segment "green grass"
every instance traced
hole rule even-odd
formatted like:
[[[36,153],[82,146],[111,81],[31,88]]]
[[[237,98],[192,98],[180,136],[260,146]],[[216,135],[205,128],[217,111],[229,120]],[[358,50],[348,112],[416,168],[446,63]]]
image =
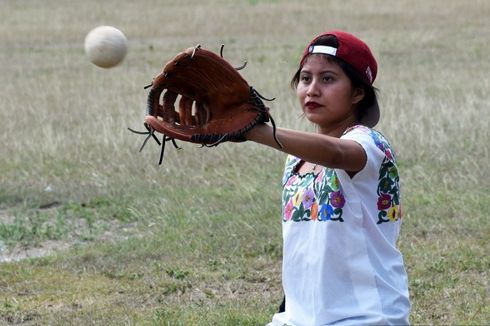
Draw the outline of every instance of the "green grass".
[[[297,100],[288,85],[304,45],[314,35],[331,28],[349,29],[367,41],[377,56],[380,68],[376,85],[380,90],[382,117],[379,129],[388,136],[398,153],[403,191],[404,219],[399,245],[404,256],[409,276],[413,324],[480,325],[490,321],[488,272],[490,189],[488,95],[490,46],[484,36],[489,27],[490,5],[483,1],[312,1],[137,1],[72,1],[0,1],[0,99],[0,253],[31,254],[56,246],[67,249],[45,257],[0,263],[0,325],[262,325],[269,321],[282,298],[281,277],[280,177],[285,155],[251,143],[221,145],[210,150],[186,143],[180,151],[168,146],[163,166],[158,166],[158,146],[149,143],[142,153],[137,152],[143,140],[125,129],[141,127],[147,92],[144,88],[167,60],[182,49],[199,43],[215,51],[225,42],[225,55],[234,65],[249,60],[243,75],[265,96],[278,98],[269,106],[278,126],[313,130],[299,115]],[[101,70],[86,62],[82,42],[88,30],[103,23],[122,28],[131,43],[125,63],[112,70]]]

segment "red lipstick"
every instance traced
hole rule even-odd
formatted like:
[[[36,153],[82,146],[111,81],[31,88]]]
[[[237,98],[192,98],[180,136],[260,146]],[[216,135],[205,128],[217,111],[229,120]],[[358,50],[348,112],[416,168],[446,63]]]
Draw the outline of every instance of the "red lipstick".
[[[305,103],[305,108],[310,109],[308,110],[313,110],[321,106],[319,103],[313,101],[309,101]]]

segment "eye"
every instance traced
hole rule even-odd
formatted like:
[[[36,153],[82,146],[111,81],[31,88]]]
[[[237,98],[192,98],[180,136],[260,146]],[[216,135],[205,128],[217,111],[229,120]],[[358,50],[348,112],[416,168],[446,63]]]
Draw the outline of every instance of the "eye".
[[[329,75],[324,75],[322,79],[324,82],[330,82],[334,80],[333,76]]]
[[[300,82],[301,82],[305,83],[310,81],[311,79],[311,77],[309,75],[303,74],[301,75],[300,76]]]

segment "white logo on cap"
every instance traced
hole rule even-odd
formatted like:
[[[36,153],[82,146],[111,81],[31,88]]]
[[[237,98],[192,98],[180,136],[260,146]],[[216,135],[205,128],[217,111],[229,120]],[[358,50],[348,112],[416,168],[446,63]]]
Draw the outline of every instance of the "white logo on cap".
[[[370,66],[368,66],[365,73],[366,73],[367,76],[370,83],[372,83],[373,79],[372,71],[371,70]]]

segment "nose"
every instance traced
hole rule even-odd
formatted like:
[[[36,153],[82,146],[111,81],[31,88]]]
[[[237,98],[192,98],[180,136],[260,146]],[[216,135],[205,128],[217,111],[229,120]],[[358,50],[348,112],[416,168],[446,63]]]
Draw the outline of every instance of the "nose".
[[[318,96],[320,92],[319,84],[315,77],[313,78],[308,86],[306,91],[306,95],[310,97]]]

